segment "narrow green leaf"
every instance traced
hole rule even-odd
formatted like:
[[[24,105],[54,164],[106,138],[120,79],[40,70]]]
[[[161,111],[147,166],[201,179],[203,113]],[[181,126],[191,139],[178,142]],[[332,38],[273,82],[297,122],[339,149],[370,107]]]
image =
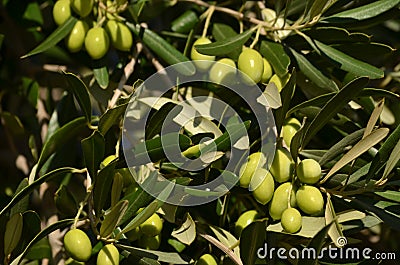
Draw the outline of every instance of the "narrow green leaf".
[[[96,214],[100,214],[106,202],[110,195],[109,195],[111,190],[113,178],[114,176],[114,172],[116,161],[117,160],[114,160],[106,166],[100,170],[97,176],[94,180],[93,195],[94,211],[95,209]]]
[[[282,44],[270,41],[262,41],[260,47],[260,52],[267,60],[271,65],[275,73],[280,77],[282,77],[286,75],[288,71],[288,68],[290,64],[290,58],[287,54],[284,49],[284,47]]]
[[[9,112],[5,111],[1,111],[0,113],[0,117],[3,119],[5,128],[7,128],[12,134],[17,135],[21,135],[23,134],[25,130],[23,125],[21,121],[18,116],[14,115]]]
[[[65,73],[64,71],[64,77],[65,75],[68,84],[68,88],[73,92],[80,106],[83,113],[86,118],[88,123],[90,122],[92,113],[91,103],[90,98],[87,87],[86,86],[82,80],[75,75],[71,73]]]
[[[65,168],[59,168],[50,172],[47,173],[34,181],[28,186],[22,189],[21,191],[14,195],[14,196],[8,204],[1,210],[0,215],[1,216],[4,214],[20,201],[22,199],[29,194],[36,188],[43,183],[47,181],[49,181],[61,175],[63,176],[68,173],[75,173],[80,171],[76,169],[68,167],[63,167]]]
[[[243,264],[240,258],[228,247],[223,244],[211,235],[200,233],[199,235],[205,239],[225,253],[230,259],[234,264],[239,265],[243,265]]]
[[[119,234],[121,235],[122,234],[130,231],[136,228],[137,227],[149,218],[157,211],[159,207],[158,208],[159,203],[155,200],[148,205],[138,214],[121,230]],[[118,239],[118,234],[117,237]]]
[[[369,149],[386,137],[389,132],[389,129],[385,128],[379,128],[360,141],[351,149],[332,167],[328,173],[321,182],[322,183],[324,182],[331,176],[339,170],[344,166],[355,159],[360,156]]]
[[[115,206],[111,208],[110,212],[107,213],[102,223],[101,224],[100,230],[100,234],[103,238],[107,238],[115,229],[125,213],[128,207],[128,201],[126,200],[120,200]]]
[[[311,2],[313,2],[309,11],[308,16],[309,19],[312,20],[317,16],[318,16],[322,15],[328,6],[334,2],[335,1],[329,0],[316,0]]]
[[[124,186],[124,179],[122,175],[118,172],[116,172],[114,176],[113,181],[111,192],[111,207],[114,207],[118,202],[121,196]]]
[[[167,102],[158,110],[152,115],[149,121],[146,126],[145,135],[145,139],[151,139],[158,134],[160,134],[164,121],[165,118],[171,110],[177,106],[176,104],[171,102]]]
[[[72,194],[68,190],[65,185],[60,185],[59,189],[56,192],[54,196],[54,200],[58,211],[62,214],[70,217],[74,217],[76,214],[79,207],[78,206]]]
[[[81,143],[83,153],[86,167],[91,177],[94,179],[96,178],[97,174],[100,164],[103,159],[105,150],[105,140],[99,131],[95,130],[89,137],[82,140]]]
[[[242,33],[226,39],[207,44],[200,45],[196,45],[195,48],[198,52],[203,54],[210,55],[216,55],[220,56],[222,55],[226,55],[235,50],[242,47],[249,39],[255,30],[253,28]]]
[[[51,259],[52,257],[52,249],[47,238],[44,238],[32,246],[28,252],[27,253],[25,257],[30,260],[34,260]]]
[[[337,216],[332,203],[331,198],[329,193],[327,193],[327,200],[325,212],[325,216],[326,224],[328,224],[332,223],[332,224],[328,232],[328,234],[333,242],[336,246],[337,247],[342,247],[344,246],[340,244],[340,238],[344,237],[343,233],[339,224]]]
[[[279,135],[285,119],[286,119],[287,113],[291,103],[291,100],[295,91],[296,87],[296,79],[297,77],[295,69],[293,69],[289,80],[285,86],[283,88],[280,93],[282,102],[282,107],[277,109],[275,112],[275,121],[277,130],[277,134]]]
[[[136,191],[129,194],[122,198],[124,200],[128,200],[129,202],[128,208],[123,218],[121,219],[121,223],[124,223],[133,217],[139,209],[139,208],[143,207],[151,202],[152,196],[150,195],[140,187],[136,190]]]
[[[235,246],[233,249],[234,254],[239,258],[240,256],[240,249],[238,244],[237,246],[238,240],[238,239],[229,232],[219,227],[215,226],[210,226],[210,228],[214,234],[215,234],[219,241],[223,244],[228,248],[232,249],[233,246]]]
[[[346,71],[350,72],[358,76],[366,76],[372,79],[376,79],[384,77],[384,72],[380,69],[376,68],[376,67],[369,64],[356,59],[330,46],[316,40],[314,42],[318,49],[327,56],[339,64],[339,68]]]
[[[386,190],[388,191],[379,191],[374,193],[386,199],[396,202],[400,203],[400,192],[398,191]]]
[[[122,117],[129,103],[124,103],[113,108],[109,109],[106,110],[100,118],[99,120],[99,124],[98,128],[99,132],[104,136],[113,125],[118,123]]]
[[[383,110],[385,100],[383,98],[376,106],[373,111],[369,119],[366,127],[365,128],[364,134],[363,137],[364,138],[373,131],[374,128],[377,122],[378,121]]]
[[[400,159],[400,140],[395,146],[393,149],[393,150],[390,155],[384,170],[384,172],[381,178],[382,180],[386,179],[389,174],[395,167],[399,161]]]
[[[233,28],[226,24],[218,23],[214,23],[213,26],[212,30],[212,34],[216,41],[221,41],[235,36],[238,34]],[[235,60],[238,58],[242,49],[235,49],[235,50],[227,54],[227,56]]]
[[[349,101],[357,96],[365,86],[368,82],[368,78],[364,77],[361,77],[356,79],[349,83],[338,92],[335,96],[331,98],[312,121],[307,130],[305,134],[302,146],[304,148],[320,129],[336,115]]]
[[[400,2],[400,0],[378,0],[380,1],[375,1],[369,4],[363,5],[359,7],[347,10],[333,15],[325,18],[322,20],[329,22],[335,23],[339,22],[346,23],[351,22],[355,20],[363,20],[375,17],[397,6]]]
[[[251,265],[256,264],[255,262],[257,258],[257,250],[263,246],[265,241],[266,231],[264,222],[256,221],[247,226],[242,232],[240,242],[240,255],[243,265]]]
[[[93,70],[94,76],[97,82],[101,88],[105,89],[108,87],[109,81],[109,75],[108,71],[107,66],[105,66],[98,68],[94,68]]]
[[[172,31],[180,33],[187,33],[194,28],[197,23],[198,23],[199,19],[196,13],[192,10],[187,10],[177,18],[172,21],[171,23],[171,27]]]
[[[344,152],[345,152],[346,148],[347,147],[352,145],[361,140],[364,134],[365,128],[358,130],[346,136],[334,145],[320,158],[319,163],[322,167],[324,165],[336,157]]]
[[[44,41],[31,51],[29,52],[25,55],[20,58],[25,58],[45,51],[53,47],[60,41],[66,37],[71,31],[75,24],[77,20],[74,16],[70,16],[65,22],[65,23],[61,25],[47,37]]]
[[[174,230],[170,235],[174,237],[184,244],[189,245],[195,240],[196,236],[196,225],[189,213],[187,213],[185,217],[185,221],[183,223],[179,228]]]
[[[299,53],[297,53],[294,49],[290,49],[296,60],[300,70],[313,82],[318,86],[321,88],[326,89],[326,92],[335,92],[339,90],[335,82],[328,78],[320,71],[304,56]]]
[[[26,255],[33,245],[38,242],[52,232],[59,229],[62,229],[72,224],[73,224],[74,220],[72,219],[65,219],[60,221],[59,221],[50,225],[44,229],[33,238],[25,248],[23,252],[16,258],[12,261],[10,265],[16,265],[20,264],[22,260]]]
[[[120,248],[129,252],[134,255],[141,257],[145,257],[169,264],[190,264],[194,261],[187,257],[181,256],[181,255],[175,252],[166,252],[151,250],[147,250],[120,244],[117,244],[118,248]]]
[[[21,253],[28,244],[41,230],[41,220],[38,214],[32,210],[27,210],[22,214],[23,216],[23,225],[22,236],[20,241],[14,253]]]
[[[17,213],[22,213],[28,210],[29,204],[29,197],[26,197],[22,199],[11,208],[10,212],[10,216],[12,216]],[[18,194],[18,193],[29,185],[28,180],[27,178],[24,178],[19,184],[15,192],[15,195]]]
[[[21,213],[16,213],[9,219],[6,225],[6,228],[4,232],[4,255],[7,256],[12,253],[12,252],[18,244],[21,238],[23,226],[23,218]]]
[[[378,152],[373,159],[367,175],[366,178],[367,183],[378,171],[383,165],[387,162],[391,152],[392,152],[394,146],[399,142],[400,138],[400,126],[399,124],[396,128],[389,136],[379,149]]]
[[[143,43],[167,63],[171,65],[177,64],[182,62],[186,62],[185,64],[181,64],[176,66],[176,70],[180,72],[181,74],[189,76],[195,73],[196,69],[193,63],[184,55],[173,46],[157,34],[149,29],[145,29],[140,27],[140,25],[135,25],[131,23],[126,23],[129,29],[134,32],[134,34],[142,39]]]

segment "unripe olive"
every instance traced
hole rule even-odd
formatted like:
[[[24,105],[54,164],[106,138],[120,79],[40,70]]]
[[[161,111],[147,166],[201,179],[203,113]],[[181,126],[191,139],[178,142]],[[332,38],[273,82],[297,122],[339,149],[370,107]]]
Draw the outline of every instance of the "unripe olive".
[[[249,210],[240,215],[235,224],[235,232],[239,237],[243,230],[257,218],[260,216],[256,210]]]
[[[283,138],[283,139],[287,146],[290,146],[293,136],[295,135],[300,128],[301,127],[301,123],[295,118],[291,118],[287,119],[282,127],[281,135]]]
[[[128,239],[130,241],[134,241],[138,240],[141,236],[142,234],[140,230],[140,227],[139,226],[137,227],[136,228],[129,231],[125,233],[125,235]]]
[[[131,48],[133,43],[133,39],[132,34],[128,27],[124,24],[120,22],[118,22],[114,20],[108,20],[107,24],[106,24],[105,28],[110,38],[111,42],[112,45],[117,49],[123,51],[129,51]]]
[[[55,23],[59,26],[63,24],[71,15],[70,0],[59,0],[54,4],[53,11],[53,16]]]
[[[259,168],[255,170],[253,177],[251,181],[250,186],[257,185],[253,191],[253,197],[260,203],[264,205],[268,203],[271,200],[274,193],[275,184],[272,176],[269,171],[263,168]],[[262,180],[262,182],[258,181],[256,180]]]
[[[119,263],[119,252],[117,248],[112,244],[106,244],[99,252],[97,258],[97,265],[118,265]]]
[[[272,76],[273,75],[273,71],[271,66],[269,62],[264,58],[263,59],[263,72],[261,80],[262,83],[266,83]]]
[[[290,203],[291,207],[295,207],[296,205],[296,195],[290,182],[286,182],[286,183],[281,184],[275,191],[271,201],[269,205],[269,213],[271,217],[275,220],[280,220],[282,215],[283,211],[288,208],[289,194],[289,190],[291,190],[290,197]]]
[[[311,215],[318,215],[322,213],[323,211],[324,206],[324,202],[323,197],[319,189],[313,186],[305,185],[303,185],[297,190],[296,195],[296,199],[298,207],[305,213]]]
[[[217,265],[217,263],[214,257],[210,254],[203,254],[197,261],[195,264],[196,265]]]
[[[276,182],[282,183],[287,181],[291,178],[292,172],[294,166],[294,162],[289,151],[287,149],[283,148],[277,148],[275,154],[275,155],[270,168],[270,171],[274,178]]]
[[[67,265],[85,265],[85,263],[80,261],[77,261],[71,258],[68,258],[65,262],[64,264]]]
[[[195,48],[196,45],[200,45],[207,44],[211,43],[211,40],[206,37],[201,37],[195,41],[191,49],[191,58],[194,62],[194,63],[199,70],[204,71],[210,68],[213,63],[214,60],[215,62],[215,56],[206,55],[198,52]]]
[[[269,81],[269,83],[274,83],[280,93],[283,87],[282,82],[278,75],[274,74],[274,76],[273,74]]]
[[[260,53],[257,51],[251,48],[245,48],[240,54],[238,60],[238,69],[244,74],[243,79],[246,83],[251,84],[252,84],[252,80],[255,84],[256,83],[260,82],[263,74],[264,69],[264,64],[263,59]]]
[[[109,38],[106,32],[103,28],[99,27],[94,27],[96,28],[91,28],[87,33],[85,40],[85,46],[86,50],[90,56],[94,59],[99,59],[103,57],[107,52],[109,47]]]
[[[162,219],[161,219],[157,213],[155,213],[144,222],[139,226],[142,233],[148,236],[153,237],[161,233],[161,232],[163,225]]]
[[[312,159],[305,159],[299,163],[296,169],[296,172],[299,179],[302,183],[309,184],[314,184],[318,182],[322,174],[321,172],[321,168],[319,164],[316,160]]]
[[[223,58],[219,60],[211,67],[211,68],[209,72],[209,77],[210,81],[217,84],[221,84],[223,83],[228,84],[233,83],[232,80],[235,80],[236,72],[236,66],[235,62],[231,59],[227,58]]]
[[[284,230],[289,233],[295,233],[299,231],[302,225],[302,217],[300,213],[297,209],[293,208],[289,208],[283,211],[281,218],[281,224]]]
[[[86,261],[90,259],[92,248],[91,242],[90,240],[86,233],[79,229],[72,229],[65,234],[64,239],[64,246],[67,252],[74,260],[81,261]]]
[[[153,236],[149,236],[143,235],[139,238],[138,242],[138,246],[145,249],[152,250],[157,250],[160,246],[161,242],[161,238],[160,235]]]
[[[66,44],[70,52],[76,52],[80,51],[84,43],[86,34],[89,28],[86,22],[81,20],[78,20],[70,33],[66,38]]]
[[[256,169],[261,167],[266,163],[266,159],[265,155],[261,152],[255,152],[248,157],[248,161],[242,165],[239,175],[240,176],[239,181],[241,187],[248,188],[251,181],[253,175]]]
[[[87,17],[85,16],[89,15],[92,10],[93,6],[93,0],[71,0],[71,6],[74,11],[75,12],[82,17]]]

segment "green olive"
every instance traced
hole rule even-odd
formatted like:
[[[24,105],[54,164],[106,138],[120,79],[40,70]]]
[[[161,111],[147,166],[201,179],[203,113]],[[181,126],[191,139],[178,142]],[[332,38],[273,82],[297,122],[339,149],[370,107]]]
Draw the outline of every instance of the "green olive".
[[[291,178],[294,165],[294,162],[289,151],[287,149],[283,148],[277,148],[275,154],[275,155],[270,168],[270,171],[274,178],[278,183],[282,183],[287,181]]]
[[[321,171],[321,167],[317,161],[313,159],[305,159],[299,163],[296,169],[296,172],[299,179],[302,183],[309,184],[314,184],[318,182],[322,174]]]
[[[196,265],[217,265],[217,263],[214,257],[210,254],[203,254],[197,261],[195,264]]]
[[[146,235],[147,236],[153,237],[160,234],[163,226],[163,224],[162,220],[157,213],[154,213],[154,214],[139,226],[142,233]]]
[[[242,72],[243,76],[242,76],[244,81],[249,84],[258,83],[261,81],[264,70],[264,65],[263,58],[259,52],[251,48],[245,48],[240,54],[238,60],[238,69]]]
[[[85,46],[86,50],[90,56],[94,59],[99,59],[103,57],[107,52],[109,47],[109,37],[104,29],[100,27],[90,28],[86,35],[85,42]]]
[[[112,244],[107,244],[100,250],[97,257],[97,261],[96,265],[118,265],[119,263],[119,252],[117,248]]]
[[[302,225],[302,217],[300,213],[297,209],[293,208],[289,208],[285,210],[284,210],[281,217],[281,224],[284,230],[289,233],[295,233],[299,231]]]
[[[90,240],[86,233],[79,229],[72,229],[65,234],[64,239],[64,246],[67,252],[71,257],[72,258],[77,261],[86,261],[90,259],[92,248],[91,242]]]
[[[263,72],[261,80],[262,83],[266,83],[272,76],[273,75],[273,71],[271,66],[269,62],[264,58],[263,59]]]
[[[63,24],[71,15],[70,0],[59,0],[54,4],[53,11],[53,16],[55,23],[59,26]]]
[[[138,246],[145,249],[152,250],[157,250],[160,246],[161,242],[161,238],[160,235],[153,236],[149,236],[143,235],[139,238],[138,242]]]
[[[108,20],[107,24],[106,24],[105,28],[110,38],[111,42],[112,45],[117,49],[123,51],[129,51],[131,48],[133,43],[133,39],[132,34],[128,27],[124,24],[120,22],[118,22],[114,20]]]
[[[281,79],[280,79],[278,75],[274,74],[274,76],[273,74],[269,81],[269,83],[274,83],[280,93],[282,89],[283,88]]]
[[[256,219],[260,216],[256,210],[249,210],[240,215],[235,224],[235,232],[239,237],[243,230],[244,229]]]
[[[92,10],[94,1],[92,0],[71,0],[71,6],[75,13],[77,13],[79,16],[84,17],[88,16]]]
[[[70,52],[76,52],[80,51],[84,43],[86,34],[89,28],[86,22],[81,20],[78,20],[70,33],[66,38],[66,44]]]
[[[211,67],[211,68],[209,72],[209,78],[211,82],[218,84],[229,84],[233,83],[232,80],[235,80],[236,72],[236,66],[235,62],[231,59],[227,58],[223,58],[219,60]]]
[[[139,239],[141,237],[142,233],[140,230],[140,227],[139,226],[137,227],[136,228],[129,231],[125,233],[125,235],[128,239],[130,241],[135,241]]]
[[[300,121],[295,118],[290,118],[286,120],[282,128],[281,135],[283,138],[283,139],[287,146],[290,146],[293,136],[296,134],[299,129],[300,129],[301,125]]]
[[[206,37],[201,37],[195,41],[191,49],[191,58],[198,69],[202,71],[205,71],[210,68],[213,63],[215,60],[215,56],[206,55],[198,52],[195,48],[196,45],[200,45],[207,44],[211,43],[211,40]]]
[[[298,207],[305,213],[311,215],[320,215],[323,211],[324,206],[324,202],[323,197],[319,189],[313,186],[305,185],[303,185],[297,190],[296,195],[296,199]]]
[[[65,262],[64,264],[67,265],[85,265],[85,263],[83,262],[77,261],[71,258],[68,258]]]
[[[239,175],[240,176],[239,181],[240,186],[246,188],[248,188],[251,181],[253,175],[256,169],[261,167],[265,165],[266,161],[266,157],[265,156],[262,152],[255,152],[248,157],[248,161],[242,165]]]
[[[280,220],[282,215],[283,211],[288,208],[289,194],[289,190],[291,190],[290,197],[290,203],[291,207],[295,207],[296,205],[296,195],[290,182],[286,182],[286,183],[281,184],[275,191],[271,201],[269,205],[269,213],[271,217],[275,220]]]
[[[267,170],[263,168],[259,168],[255,170],[254,174],[250,183],[250,186],[255,188],[252,193],[254,198],[260,203],[264,205],[268,203],[272,198],[274,192],[274,188],[275,186],[273,177],[268,170]],[[261,184],[260,182],[261,179]]]

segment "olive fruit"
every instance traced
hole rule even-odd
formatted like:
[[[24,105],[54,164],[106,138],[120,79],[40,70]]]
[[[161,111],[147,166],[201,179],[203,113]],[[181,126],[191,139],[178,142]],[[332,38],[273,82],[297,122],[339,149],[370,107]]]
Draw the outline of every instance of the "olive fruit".
[[[290,146],[292,139],[299,129],[300,129],[301,125],[300,121],[295,118],[288,118],[284,123],[282,127],[281,135],[283,138],[283,139],[287,146]]]
[[[108,20],[106,25],[105,28],[110,38],[111,42],[112,45],[117,49],[123,51],[128,51],[131,49],[133,41],[132,33],[126,25],[120,22],[118,22],[114,20]]]
[[[259,52],[251,48],[244,48],[242,52],[240,54],[238,60],[238,68],[244,75],[243,74],[243,79],[246,83],[250,84],[254,84],[252,82],[256,83],[260,82],[263,74],[264,69],[263,71],[264,65],[263,58]]]
[[[71,258],[68,258],[65,262],[64,264],[67,265],[85,265],[85,263],[80,261],[77,261]]]
[[[117,248],[112,244],[106,244],[99,252],[97,258],[97,265],[118,265],[119,263],[119,252]]]
[[[155,213],[151,216],[139,226],[142,233],[148,236],[153,237],[161,233],[161,232],[163,225],[162,219],[161,219],[157,213]]]
[[[281,224],[284,230],[289,233],[295,233],[299,231],[302,225],[302,217],[300,213],[297,209],[293,208],[289,208],[285,210],[284,210],[281,217]]]
[[[323,197],[319,189],[313,186],[305,185],[303,185],[297,190],[296,195],[296,199],[298,207],[305,213],[311,215],[318,215],[322,213],[324,205],[324,202]]]
[[[262,167],[266,162],[267,161],[265,155],[261,152],[255,152],[248,157],[248,161],[242,165],[239,175],[240,176],[239,181],[241,187],[248,188],[251,181],[253,175],[256,169]]]
[[[234,80],[236,75],[236,66],[235,62],[231,59],[227,58],[223,58],[219,60],[211,67],[211,68],[209,72],[209,77],[210,81],[217,84],[221,84],[223,83],[228,84],[233,83],[232,80]]]
[[[53,11],[53,16],[55,23],[59,26],[63,24],[71,15],[70,0],[59,0],[54,4]]]
[[[200,45],[207,44],[211,43],[211,40],[206,37],[201,37],[195,41],[191,49],[191,58],[198,69],[202,71],[205,71],[210,68],[213,63],[214,60],[215,62],[215,56],[206,55],[198,52],[195,48],[196,45]]]
[[[296,169],[296,172],[299,179],[302,183],[309,184],[314,184],[318,182],[322,174],[321,172],[321,168],[319,164],[316,160],[312,159],[305,159],[299,163]]]
[[[92,10],[94,1],[92,0],[71,0],[71,6],[74,11],[75,12],[82,17],[85,17],[89,15]]]
[[[279,92],[281,91],[283,87],[282,82],[278,75],[275,74],[270,78],[269,83],[274,83],[277,88]]]
[[[249,210],[240,215],[235,224],[235,231],[236,235],[240,236],[240,235],[244,228],[245,228],[250,224],[257,218],[260,216],[256,210]]]
[[[109,37],[104,29],[100,27],[90,28],[86,35],[85,42],[85,46],[86,50],[90,56],[94,59],[99,59],[103,57],[107,52],[109,47]]]
[[[272,76],[273,75],[273,71],[271,66],[269,62],[264,58],[263,59],[263,72],[261,80],[262,83],[266,83]]]
[[[254,198],[260,203],[264,205],[268,203],[272,198],[274,192],[274,188],[275,186],[273,177],[268,170],[267,170],[263,168],[259,168],[255,170],[254,174],[250,183],[250,187],[254,188],[252,193]]]
[[[196,265],[217,265],[217,263],[214,257],[210,254],[203,254],[197,261],[195,264]]]
[[[145,249],[152,250],[157,250],[160,246],[161,242],[161,238],[160,235],[153,236],[149,236],[143,235],[139,238],[138,242],[138,246]]]
[[[270,168],[270,171],[274,178],[278,183],[282,183],[287,181],[291,178],[292,172],[294,166],[294,162],[289,151],[287,149],[283,148],[277,148],[275,154],[275,155]]]
[[[137,227],[136,228],[129,231],[125,233],[125,235],[128,239],[130,241],[134,241],[138,240],[141,236],[142,234],[140,230],[140,227],[139,226]]]
[[[281,184],[275,191],[269,205],[269,213],[271,217],[275,220],[280,220],[282,215],[283,211],[288,208],[289,192],[289,190],[291,190],[290,197],[290,206],[295,208],[296,204],[296,195],[290,182],[286,182],[286,183]]]
[[[86,261],[90,259],[92,248],[91,242],[90,240],[86,233],[79,229],[72,229],[65,234],[64,239],[64,246],[67,252],[74,260],[79,261]]]
[[[85,36],[88,30],[88,26],[86,22],[81,20],[78,20],[70,33],[66,38],[66,45],[70,52],[76,52],[80,51],[83,45],[85,40]]]

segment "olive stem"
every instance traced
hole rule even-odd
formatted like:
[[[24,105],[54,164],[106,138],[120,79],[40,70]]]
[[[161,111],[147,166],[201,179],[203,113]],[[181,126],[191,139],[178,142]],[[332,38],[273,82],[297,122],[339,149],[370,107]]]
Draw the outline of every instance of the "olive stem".
[[[202,34],[202,37],[206,37],[208,29],[212,15],[215,9],[215,6],[213,5],[211,5],[206,12],[207,12],[207,15],[205,23]]]
[[[252,49],[254,48],[254,47],[257,43],[258,42],[261,29],[262,28],[261,25],[257,25],[257,28],[256,35],[253,41],[249,47]]]

